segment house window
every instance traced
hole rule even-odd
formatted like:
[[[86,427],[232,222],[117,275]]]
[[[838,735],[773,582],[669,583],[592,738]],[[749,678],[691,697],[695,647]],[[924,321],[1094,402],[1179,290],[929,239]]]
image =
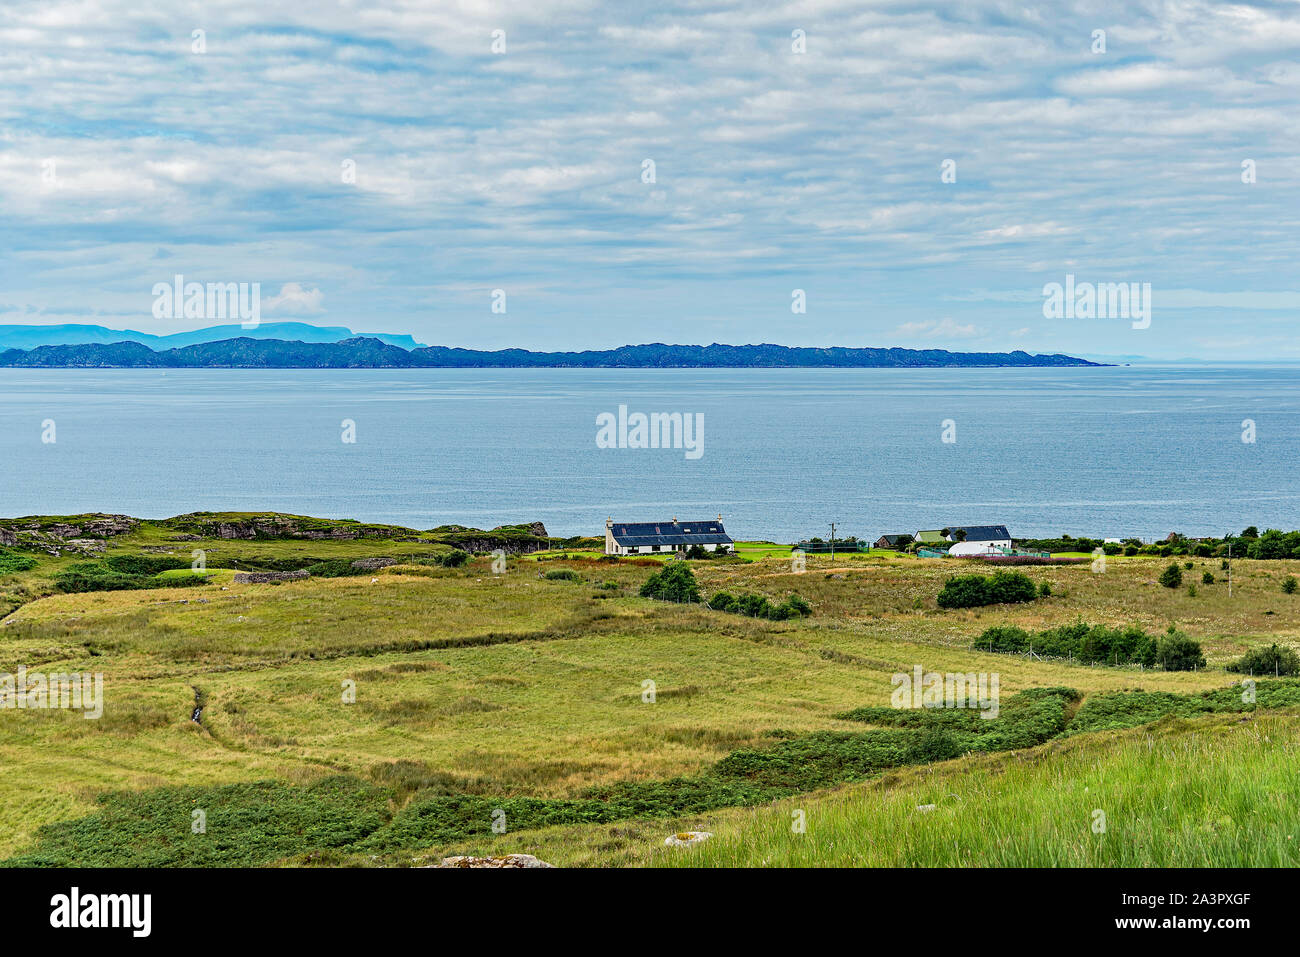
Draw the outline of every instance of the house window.
[[[660,550],[660,546],[656,545],[655,545],[650,549],[654,552],[658,552]]]

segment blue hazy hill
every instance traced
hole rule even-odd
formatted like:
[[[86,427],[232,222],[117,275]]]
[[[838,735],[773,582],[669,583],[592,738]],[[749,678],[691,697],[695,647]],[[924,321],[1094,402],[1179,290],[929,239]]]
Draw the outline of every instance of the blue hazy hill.
[[[336,343],[359,335],[348,328],[337,326],[323,327],[300,322],[269,322],[252,329],[245,329],[239,324],[222,325],[166,335],[157,335],[130,330],[120,330],[92,324],[32,325],[0,325],[0,350],[15,349],[27,350],[52,345],[104,345],[122,342],[137,342],[157,351],[237,338],[268,339],[314,343]],[[367,337],[406,349],[414,349],[423,345],[409,335],[365,333]]]

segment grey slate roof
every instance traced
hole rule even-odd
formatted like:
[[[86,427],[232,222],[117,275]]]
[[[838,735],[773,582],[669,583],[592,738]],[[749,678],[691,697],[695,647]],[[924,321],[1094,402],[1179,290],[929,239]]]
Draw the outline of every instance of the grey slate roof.
[[[721,522],[714,520],[695,522],[677,522],[613,523],[611,530],[614,539],[620,546],[629,547],[654,546],[689,546],[695,544],[733,544],[733,540],[726,534]]]
[[[1005,525],[994,525],[992,526],[950,526],[950,534],[954,535],[959,529],[966,532],[965,541],[981,541],[1010,539],[1011,535]]]

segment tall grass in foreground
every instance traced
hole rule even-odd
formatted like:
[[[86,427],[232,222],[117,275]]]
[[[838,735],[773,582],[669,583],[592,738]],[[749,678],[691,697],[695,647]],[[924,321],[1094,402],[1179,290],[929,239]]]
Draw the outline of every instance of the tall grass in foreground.
[[[749,867],[754,866],[1003,867],[1300,866],[1300,754],[1295,717],[1269,716],[1246,721],[1239,718],[1168,719],[1152,727],[1120,733],[1105,742],[1077,740],[1049,745],[1028,754],[1002,754],[929,767],[892,783],[875,784],[816,800],[796,798],[719,822],[713,839],[693,849],[660,851],[651,866]],[[795,810],[806,814],[806,833],[793,832]],[[951,773],[957,763],[965,773]]]

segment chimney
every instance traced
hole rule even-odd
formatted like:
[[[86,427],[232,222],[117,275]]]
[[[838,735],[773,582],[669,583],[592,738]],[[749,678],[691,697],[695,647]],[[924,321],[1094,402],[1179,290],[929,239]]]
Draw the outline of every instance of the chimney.
[[[611,515],[611,517],[607,517],[606,525],[606,529],[608,530],[612,529],[613,520]]]
[[[675,515],[672,519],[672,523],[676,524],[678,523],[678,519]]]
[[[717,517],[717,520],[720,524],[722,520],[722,515],[719,513]]]

